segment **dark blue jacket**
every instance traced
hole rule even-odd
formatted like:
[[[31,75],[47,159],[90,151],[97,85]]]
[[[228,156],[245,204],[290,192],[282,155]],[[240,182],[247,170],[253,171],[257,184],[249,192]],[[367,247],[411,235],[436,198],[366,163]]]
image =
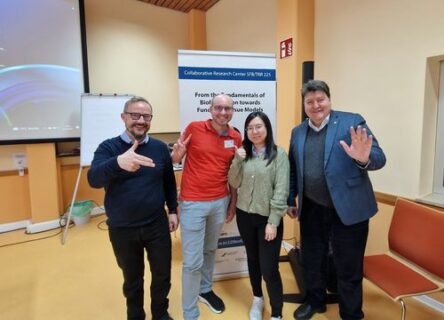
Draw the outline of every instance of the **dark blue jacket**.
[[[348,226],[368,219],[377,213],[377,205],[371,182],[368,175],[368,170],[376,170],[385,166],[386,158],[375,137],[373,135],[373,143],[370,155],[370,164],[366,169],[362,169],[355,161],[346,154],[339,142],[343,140],[349,145],[351,144],[350,127],[355,128],[359,125],[367,130],[368,135],[372,134],[363,117],[357,114],[332,110],[327,128],[324,155],[324,167],[327,186],[336,211],[342,222]],[[304,147],[308,128],[308,118],[292,130],[289,153],[290,167],[290,185],[289,206],[295,206],[295,197],[298,196],[298,212],[300,216],[304,214],[301,210],[303,198]]]

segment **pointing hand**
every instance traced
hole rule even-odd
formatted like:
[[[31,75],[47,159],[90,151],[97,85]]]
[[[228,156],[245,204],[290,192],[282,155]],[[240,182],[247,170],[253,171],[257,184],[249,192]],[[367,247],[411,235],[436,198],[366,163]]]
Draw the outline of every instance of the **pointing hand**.
[[[131,172],[136,172],[141,166],[154,167],[156,166],[152,159],[138,154],[134,151],[137,149],[139,143],[136,139],[132,146],[124,153],[118,156],[117,159],[118,164],[121,169]]]

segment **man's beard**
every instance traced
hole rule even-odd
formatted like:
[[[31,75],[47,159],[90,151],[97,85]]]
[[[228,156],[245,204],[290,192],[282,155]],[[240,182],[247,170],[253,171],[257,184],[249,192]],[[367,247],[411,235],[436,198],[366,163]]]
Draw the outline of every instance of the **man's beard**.
[[[134,127],[132,128],[130,129],[132,130],[128,130],[131,134],[137,141],[141,141],[144,140],[148,131],[148,130],[146,126],[145,129],[143,133],[141,134],[136,134],[135,129],[134,131]]]

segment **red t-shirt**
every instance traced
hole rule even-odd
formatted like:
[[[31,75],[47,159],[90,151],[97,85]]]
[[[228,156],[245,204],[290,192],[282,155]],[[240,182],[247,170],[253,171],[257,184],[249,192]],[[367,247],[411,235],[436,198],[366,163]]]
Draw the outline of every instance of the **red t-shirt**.
[[[185,130],[184,138],[187,138],[192,133],[191,139],[187,147],[187,152],[182,174],[180,194],[180,199],[187,201],[208,201],[223,198],[229,194],[227,174],[233,157],[235,152],[235,145],[239,147],[241,144],[241,135],[230,126],[226,135],[220,135],[211,125],[212,120],[206,121],[196,121],[189,124]]]

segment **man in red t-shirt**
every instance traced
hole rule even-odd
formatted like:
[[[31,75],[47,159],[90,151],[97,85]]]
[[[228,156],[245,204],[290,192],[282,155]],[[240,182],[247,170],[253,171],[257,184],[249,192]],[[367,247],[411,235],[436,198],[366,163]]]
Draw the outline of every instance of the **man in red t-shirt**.
[[[215,254],[220,233],[224,222],[230,222],[234,217],[236,206],[236,193],[234,189],[229,189],[227,175],[236,147],[241,146],[241,136],[234,128],[229,126],[229,122],[232,118],[234,110],[233,101],[228,95],[222,94],[214,97],[211,104],[210,111],[212,118],[206,121],[196,121],[189,124],[173,148],[172,156],[173,162],[178,163],[186,156],[183,169],[180,196],[180,223],[183,257],[182,284],[182,303],[184,320],[194,320],[199,318],[198,300],[208,305],[213,312],[220,313],[224,311],[225,307],[224,302],[212,291],[212,280],[215,261]]]

